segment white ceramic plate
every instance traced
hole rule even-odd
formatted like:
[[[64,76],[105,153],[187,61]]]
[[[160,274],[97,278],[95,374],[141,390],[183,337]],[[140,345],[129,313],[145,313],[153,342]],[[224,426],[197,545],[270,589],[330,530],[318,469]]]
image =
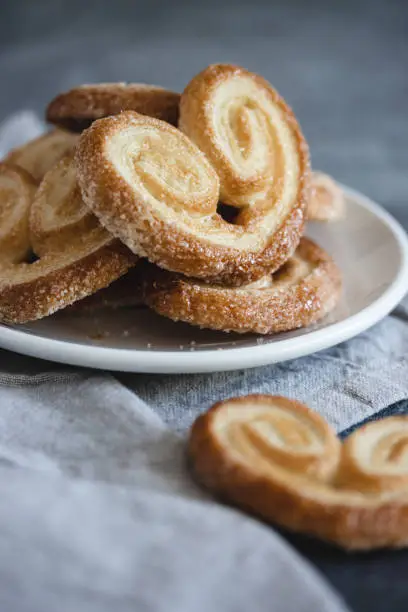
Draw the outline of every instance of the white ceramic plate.
[[[145,309],[122,309],[118,311],[104,311],[97,315],[69,314],[63,312],[34,323],[18,326],[0,325],[0,347],[28,355],[64,363],[112,370],[157,373],[185,373],[240,369],[284,361],[306,355],[332,346],[352,337],[373,325],[392,310],[408,290],[408,238],[403,228],[382,208],[360,194],[345,188],[347,195],[347,208],[344,220],[330,224],[310,224],[307,233],[329,252],[340,266],[344,277],[344,291],[342,300],[335,312],[321,322],[309,328],[271,336],[241,335],[203,330],[181,323],[174,323]]]

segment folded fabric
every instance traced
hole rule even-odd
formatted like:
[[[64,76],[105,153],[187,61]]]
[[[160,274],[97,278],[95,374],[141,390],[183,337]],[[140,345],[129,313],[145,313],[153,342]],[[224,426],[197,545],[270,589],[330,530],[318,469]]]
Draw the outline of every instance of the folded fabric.
[[[216,610],[238,612],[250,609],[289,612],[341,611],[346,608],[313,569],[304,561],[271,529],[209,500],[192,482],[185,465],[183,439],[170,431],[148,406],[110,376],[84,371],[0,375],[0,598],[2,609],[32,612],[57,609],[61,611],[109,611],[183,612]]]

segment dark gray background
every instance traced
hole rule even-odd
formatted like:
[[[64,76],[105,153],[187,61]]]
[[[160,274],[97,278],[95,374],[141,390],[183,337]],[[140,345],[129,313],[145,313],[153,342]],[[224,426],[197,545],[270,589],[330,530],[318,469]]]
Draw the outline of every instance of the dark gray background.
[[[362,191],[385,205],[408,226],[408,3],[403,0],[284,1],[276,2],[217,0],[138,1],[52,0],[0,0],[0,120],[15,110],[31,107],[41,114],[47,101],[60,91],[82,82],[120,80],[151,82],[181,90],[195,73],[211,62],[234,62],[258,72],[270,80],[294,108],[311,146],[313,165],[331,173],[338,179]],[[353,557],[313,544],[305,544],[295,539],[295,544],[323,570],[356,611],[375,610],[408,611],[407,553],[378,553]]]

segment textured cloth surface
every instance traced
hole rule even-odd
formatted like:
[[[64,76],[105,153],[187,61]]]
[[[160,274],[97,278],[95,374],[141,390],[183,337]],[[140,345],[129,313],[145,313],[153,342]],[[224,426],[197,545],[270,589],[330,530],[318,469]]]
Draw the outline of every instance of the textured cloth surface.
[[[314,355],[284,363],[260,368],[203,375],[161,376],[159,380],[154,376],[121,374],[117,377],[126,384],[158,412],[173,427],[181,431],[191,424],[197,413],[209,407],[212,402],[235,395],[259,392],[286,395],[303,401],[324,415],[338,431],[345,429],[392,403],[408,397],[408,324],[407,319],[408,299],[406,298],[401,306],[391,315],[368,331],[348,342]]]
[[[61,610],[117,610],[176,611],[271,609],[284,612],[345,609],[326,583],[274,531],[210,501],[193,485],[185,468],[183,452],[185,432],[195,417],[218,399],[255,392],[284,394],[304,401],[324,415],[341,432],[393,403],[408,397],[408,302],[407,298],[391,316],[353,340],[319,354],[278,365],[242,371],[205,375],[161,376],[97,373],[32,359],[0,351],[0,488],[2,500],[0,515],[0,589],[5,609],[28,610],[54,609],[58,603]],[[19,127],[34,137],[43,126],[31,113],[21,113],[0,129],[0,149],[21,144]]]
[[[4,610],[33,611],[55,610],[72,611],[105,610],[163,612],[270,610],[271,600],[275,612],[338,611],[346,609],[310,566],[305,562],[272,530],[208,500],[191,481],[185,467],[183,439],[170,432],[153,411],[110,376],[84,371],[20,376],[13,379],[0,376],[0,497],[0,601]]]

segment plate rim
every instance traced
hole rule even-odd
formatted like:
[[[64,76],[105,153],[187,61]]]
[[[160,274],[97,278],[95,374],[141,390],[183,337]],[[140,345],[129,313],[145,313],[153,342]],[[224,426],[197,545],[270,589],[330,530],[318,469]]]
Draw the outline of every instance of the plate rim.
[[[401,265],[394,280],[387,290],[374,301],[358,312],[325,328],[314,330],[305,336],[285,339],[275,343],[259,344],[247,347],[215,348],[184,352],[145,349],[147,350],[82,345],[77,343],[38,336],[0,323],[0,347],[17,353],[65,364],[114,371],[157,374],[206,373],[250,368],[287,361],[320,351],[345,341],[368,329],[387,315],[400,301],[408,291],[408,235],[404,228],[387,210],[357,190],[341,185],[346,194],[372,213],[390,229],[399,248],[401,257]]]

